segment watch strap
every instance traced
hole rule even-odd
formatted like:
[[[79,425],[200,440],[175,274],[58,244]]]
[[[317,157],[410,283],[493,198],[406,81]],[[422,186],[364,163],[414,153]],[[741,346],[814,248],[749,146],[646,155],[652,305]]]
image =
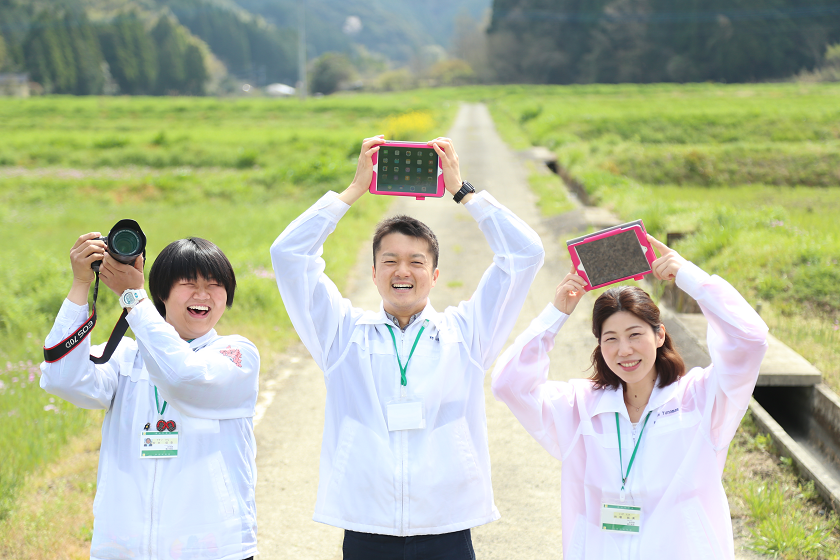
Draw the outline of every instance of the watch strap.
[[[147,298],[146,290],[142,289],[128,289],[123,292],[119,299],[120,306],[124,309],[132,309],[142,300]]]
[[[467,194],[475,192],[475,188],[467,181],[463,181],[461,187],[458,192],[454,195],[453,199],[456,203],[460,203],[461,201]]]

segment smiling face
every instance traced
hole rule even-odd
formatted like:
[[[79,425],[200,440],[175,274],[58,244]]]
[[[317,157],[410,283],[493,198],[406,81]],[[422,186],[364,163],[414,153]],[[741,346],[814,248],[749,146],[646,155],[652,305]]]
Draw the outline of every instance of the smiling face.
[[[421,238],[413,237],[398,233],[392,233],[383,237],[375,258],[373,269],[373,280],[383,300],[386,311],[397,317],[409,317],[421,311],[426,305],[431,288],[435,286],[439,273],[438,269],[433,268],[433,259],[428,242]]]
[[[181,338],[185,340],[191,340],[203,336],[215,327],[225,310],[227,298],[227,292],[224,286],[212,279],[206,279],[198,274],[195,280],[182,279],[177,281],[173,284],[168,297],[164,302],[166,310],[166,321],[173,326]]]
[[[623,381],[629,386],[642,382],[651,384],[656,378],[655,362],[658,348],[663,345],[665,338],[665,329],[661,326],[657,332],[644,320],[627,311],[617,311],[603,322],[600,340],[601,353],[608,367]]]

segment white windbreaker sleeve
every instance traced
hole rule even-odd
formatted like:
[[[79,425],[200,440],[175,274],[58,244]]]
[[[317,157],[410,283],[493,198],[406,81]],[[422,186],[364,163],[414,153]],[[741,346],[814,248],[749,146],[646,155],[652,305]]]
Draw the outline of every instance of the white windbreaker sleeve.
[[[550,361],[548,354],[554,346],[555,335],[570,317],[556,309],[553,304],[549,304],[544,310],[500,357],[492,375],[492,390],[496,399],[505,403],[528,432],[555,458],[562,460],[566,453],[580,424],[580,419],[575,407],[576,402],[574,388],[570,383],[548,380],[549,365]]]
[[[168,403],[182,413],[192,417],[210,419],[228,419],[250,417],[254,415],[258,391],[258,379],[260,360],[257,348],[248,340],[239,336],[222,337],[195,352],[161,316],[149,298],[138,304],[126,317],[137,339],[139,348],[151,380]]]
[[[324,273],[323,245],[327,238],[335,229],[338,222],[350,207],[338,198],[338,193],[329,192],[290,224],[272,244],[270,251],[277,284],[288,314],[296,331],[322,371],[328,372],[330,353],[338,354],[347,342],[353,326],[351,303],[343,298],[334,283]]]
[[[759,375],[760,364],[767,350],[767,336],[768,328],[762,319],[734,287],[718,276],[711,276],[690,262],[680,269],[676,279],[677,285],[697,301],[708,323],[707,340],[711,363],[690,385],[704,412],[704,428],[713,447],[719,451],[725,449],[731,441],[746,410]]]
[[[461,327],[465,335],[480,348],[483,370],[489,369],[507,340],[525,301],[528,291],[544,261],[544,250],[541,240],[534,230],[500,203],[486,191],[480,191],[465,206],[476,221],[494,254],[493,264],[485,271],[473,296],[468,300],[459,304],[457,311],[462,320]]]
[[[124,338],[117,350],[107,363],[96,366],[89,358],[91,351],[89,335],[64,357],[53,363],[42,362],[40,366],[42,373],[39,386],[49,393],[57,396],[79,407],[87,409],[109,409],[118,385],[120,367],[119,363],[120,351],[127,344],[134,345],[132,340]],[[87,304],[80,306],[65,299],[60,309],[53,326],[45,341],[45,348],[51,348],[69,336],[85,322],[89,315],[89,308]],[[99,345],[93,354],[100,354],[105,345]]]

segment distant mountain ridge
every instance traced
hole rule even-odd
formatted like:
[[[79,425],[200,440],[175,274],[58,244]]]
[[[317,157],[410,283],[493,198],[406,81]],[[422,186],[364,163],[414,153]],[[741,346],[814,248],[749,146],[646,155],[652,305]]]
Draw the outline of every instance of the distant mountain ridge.
[[[423,46],[432,45],[449,46],[454,30],[454,21],[459,14],[465,14],[478,21],[491,7],[493,0],[462,0],[455,2],[448,0],[306,0],[306,36],[310,56],[317,56],[328,51],[349,52],[354,44],[364,45],[369,51],[386,55],[389,59],[400,62],[409,61]],[[250,13],[260,15],[279,28],[297,29],[299,0],[231,0]],[[344,32],[345,24],[350,17],[358,18],[363,28],[355,33]]]
[[[223,62],[227,73],[256,85],[278,82],[295,84],[298,73],[298,46],[299,0],[0,0],[0,71],[26,72],[49,93],[89,94],[110,91],[133,94],[166,93],[203,93],[205,87],[197,85],[206,78],[224,76],[225,71],[214,59]],[[311,60],[329,51],[356,55],[366,51],[380,57],[376,64],[402,66],[421,56],[430,45],[439,57],[452,39],[456,20],[465,16],[474,21],[483,17],[493,0],[426,0],[422,2],[393,0],[305,0],[307,59]],[[154,37],[155,31],[168,39],[165,45]],[[98,69],[106,62],[111,74],[105,75]],[[163,18],[168,20],[165,31],[159,26]]]

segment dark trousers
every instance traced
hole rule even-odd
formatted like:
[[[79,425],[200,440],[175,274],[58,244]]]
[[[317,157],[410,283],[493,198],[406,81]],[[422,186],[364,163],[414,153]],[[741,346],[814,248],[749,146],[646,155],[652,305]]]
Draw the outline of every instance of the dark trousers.
[[[345,529],[343,545],[343,560],[475,560],[475,555],[471,539],[470,529],[438,535],[424,535],[404,537],[399,537],[356,532]]]

